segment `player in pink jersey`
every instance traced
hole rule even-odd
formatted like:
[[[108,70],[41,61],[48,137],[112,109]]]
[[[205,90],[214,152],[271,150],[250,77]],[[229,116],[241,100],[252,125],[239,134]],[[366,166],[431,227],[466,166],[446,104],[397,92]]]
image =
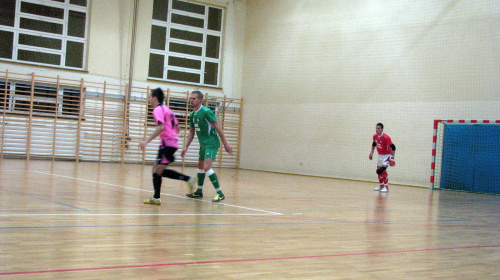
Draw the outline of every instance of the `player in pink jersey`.
[[[182,174],[174,170],[166,169],[167,165],[175,161],[174,155],[178,148],[178,121],[171,109],[163,104],[165,96],[163,90],[157,88],[152,90],[150,95],[148,98],[149,105],[154,108],[152,114],[155,120],[156,125],[156,129],[149,138],[139,143],[139,147],[144,150],[147,144],[160,135],[160,141],[157,159],[152,171],[153,183],[154,191],[154,195],[143,202],[146,204],[150,204],[161,205],[160,193],[162,181],[162,177],[167,177],[173,179],[186,181],[192,191],[194,180],[192,177]]]
[[[377,172],[380,185],[373,190],[377,191],[384,192],[389,192],[388,181],[388,175],[386,170],[388,166],[395,166],[394,158],[396,147],[392,142],[391,138],[382,131],[384,127],[382,123],[378,123],[376,126],[376,132],[373,136],[372,148],[368,159],[372,160],[375,147],[377,148],[378,157],[377,164]]]

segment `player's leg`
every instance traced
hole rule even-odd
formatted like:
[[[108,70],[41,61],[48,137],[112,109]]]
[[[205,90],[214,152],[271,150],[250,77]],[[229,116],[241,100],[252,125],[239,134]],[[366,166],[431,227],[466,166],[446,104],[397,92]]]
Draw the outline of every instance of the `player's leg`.
[[[160,197],[162,180],[161,173],[166,166],[166,165],[161,164],[157,164],[153,167],[152,172],[152,177],[154,192],[154,196],[150,197],[144,201],[145,204],[149,204],[160,205],[161,203],[161,199]]]
[[[204,147],[200,147],[199,155],[199,159],[197,167],[197,188],[195,192],[186,194],[186,196],[187,196],[191,198],[202,198],[203,196],[203,186],[205,178],[206,171],[203,169],[204,165],[205,148]]]
[[[213,148],[207,147],[205,153],[204,165],[203,168],[208,176],[217,193],[212,202],[218,202],[225,199],[225,197],[221,189],[217,174],[215,172],[212,168],[213,163],[216,158],[218,147],[217,148]]]
[[[146,204],[151,204],[160,205],[161,201],[160,197],[162,180],[162,173],[165,168],[170,162],[169,160],[172,160],[172,158],[169,154],[169,151],[164,146],[160,146],[157,156],[155,165],[152,170],[152,178],[154,191],[154,195],[143,202]]]
[[[188,183],[193,184],[194,182],[194,177],[186,175],[177,171],[170,169],[164,169],[162,173],[162,177],[166,177],[171,179],[178,180],[186,181]]]
[[[387,192],[388,190],[388,175],[386,171],[387,168],[389,164],[389,156],[391,155],[378,155],[377,165],[377,169],[376,172],[378,176],[379,183],[378,187],[374,188],[375,191]]]
[[[374,191],[379,191],[384,188],[383,179],[382,181],[380,174],[384,171],[381,171],[383,159],[380,154],[379,156],[378,154],[377,162],[377,166],[376,173],[378,177],[379,182],[380,184],[375,189],[374,187]]]
[[[378,168],[377,171],[379,182],[380,183],[379,187],[378,187],[374,189],[383,192],[388,192],[388,176],[385,165],[384,167],[383,165],[382,167]]]
[[[384,187],[384,180],[381,175],[385,170],[382,170],[383,167],[381,166],[377,166],[376,172],[378,177],[379,184],[380,185],[373,189],[376,191],[379,191],[383,189]]]
[[[196,178],[192,176],[189,176],[174,170],[170,169],[164,169],[162,173],[162,177],[166,177],[171,179],[185,181],[190,189],[188,189],[189,193],[190,193],[194,191],[194,186]]]
[[[394,156],[392,155],[388,155],[387,165],[388,163],[387,167],[392,166],[390,167],[395,167],[396,163],[394,159]],[[384,182],[386,190],[388,191],[389,189],[388,181],[389,182],[388,176],[386,171],[386,177]]]
[[[194,182],[194,178],[170,169],[163,168],[161,169],[154,173],[156,173],[161,176],[176,180],[181,180],[186,182],[189,186],[189,192],[190,192],[194,191],[192,190]],[[177,150],[177,148],[170,147],[166,147],[164,148],[165,152],[165,156],[168,162],[168,164],[173,162],[175,161],[175,157],[174,155]]]
[[[382,171],[379,176],[380,176],[379,182],[384,185],[380,191],[383,192],[387,192],[389,191],[388,184],[389,178],[388,180],[388,175],[387,171],[386,171],[390,164],[390,159],[391,155],[383,155],[382,158],[382,166],[380,169],[380,171]]]

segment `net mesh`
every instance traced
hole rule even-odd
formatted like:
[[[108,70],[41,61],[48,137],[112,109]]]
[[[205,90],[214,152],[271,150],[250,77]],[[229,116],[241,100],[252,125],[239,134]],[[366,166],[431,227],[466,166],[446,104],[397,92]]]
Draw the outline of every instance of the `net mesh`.
[[[500,174],[499,170],[500,164],[500,123],[440,123],[437,127],[436,154],[435,167],[435,187],[439,188],[474,192],[500,194]]]

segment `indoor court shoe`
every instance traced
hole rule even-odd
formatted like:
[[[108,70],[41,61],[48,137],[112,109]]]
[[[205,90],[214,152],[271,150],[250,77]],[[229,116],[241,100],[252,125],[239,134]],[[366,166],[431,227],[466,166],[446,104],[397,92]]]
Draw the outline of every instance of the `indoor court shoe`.
[[[379,191],[384,193],[389,191],[387,187],[383,187],[385,188],[379,189],[381,190]]]
[[[161,204],[161,199],[159,198],[157,199],[153,197],[150,197],[144,201],[144,204],[148,204],[159,205]]]
[[[379,186],[373,189],[375,191],[380,191],[382,188]]]
[[[216,194],[216,196],[215,196],[213,200],[212,198],[212,202],[219,202],[225,199],[225,196],[223,195]]]
[[[186,182],[188,185],[188,191],[190,194],[193,193],[194,189],[194,183],[196,179],[196,176],[192,177],[187,181]]]
[[[191,193],[187,193],[186,196],[190,198],[200,199],[203,198],[203,193],[200,193],[195,192]]]

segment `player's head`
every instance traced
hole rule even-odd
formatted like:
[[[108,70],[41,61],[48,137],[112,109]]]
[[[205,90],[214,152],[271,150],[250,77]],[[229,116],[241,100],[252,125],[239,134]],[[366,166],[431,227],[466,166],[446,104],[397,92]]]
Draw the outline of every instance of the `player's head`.
[[[191,93],[197,95],[197,97],[201,100],[203,100],[203,96],[204,97],[202,92],[197,90],[196,90]]]
[[[151,93],[150,97],[152,98],[156,98],[159,104],[163,104],[165,96],[163,90],[160,88],[156,88],[151,91]]]
[[[382,123],[377,123],[376,128],[376,132],[378,135],[382,135],[380,134],[384,131],[383,130],[384,127]]]
[[[197,109],[201,106],[203,99],[203,94],[199,91],[196,90],[196,91],[191,92],[190,98],[190,102],[193,107]]]

